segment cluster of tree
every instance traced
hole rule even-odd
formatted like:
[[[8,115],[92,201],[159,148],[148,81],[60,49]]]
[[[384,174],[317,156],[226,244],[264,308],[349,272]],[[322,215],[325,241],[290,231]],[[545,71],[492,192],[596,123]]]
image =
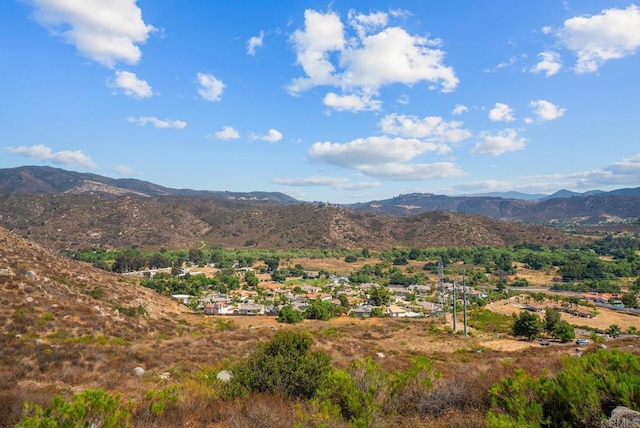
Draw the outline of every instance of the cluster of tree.
[[[186,274],[179,276],[173,276],[167,273],[162,272],[156,273],[153,277],[142,280],[141,285],[162,294],[168,295],[177,294],[199,295],[208,291],[212,291],[222,293],[226,293],[232,290],[240,288],[241,283],[240,278],[233,269],[223,269],[211,277],[204,275],[194,275]],[[251,275],[247,275],[247,284],[250,280],[257,285],[257,278],[253,274],[254,281],[251,280]]]
[[[393,266],[385,262],[380,262],[372,266],[368,264],[363,265],[360,269],[351,273],[349,277],[350,282],[357,284],[368,283],[376,283],[386,285],[400,285],[407,286],[413,284],[425,284],[427,279],[425,273],[418,273],[412,274],[406,273],[396,266]]]
[[[349,308],[348,301],[341,299],[341,304],[337,305],[329,301],[325,301],[317,299],[310,302],[308,307],[302,312],[292,307],[292,305],[288,304],[282,307],[278,313],[278,322],[289,323],[291,324],[300,322],[305,319],[312,319],[325,321],[338,316],[347,312]]]
[[[513,322],[511,330],[512,334],[517,337],[523,337],[532,340],[539,337],[544,332],[555,338],[565,342],[575,339],[575,334],[573,326],[566,321],[561,320],[561,316],[558,310],[551,308],[546,308],[544,320],[534,313],[527,311],[521,311],[520,314],[512,314]]]
[[[640,246],[636,237],[606,237],[600,241],[580,246],[567,246],[563,248],[550,248],[527,244],[517,245],[511,248],[496,248],[486,247],[464,248],[391,249],[379,253],[381,261],[374,264],[366,264],[359,269],[351,272],[349,278],[353,284],[372,282],[386,285],[426,284],[426,272],[416,272],[412,266],[401,271],[399,267],[413,260],[425,260],[423,270],[432,273],[438,273],[440,259],[444,268],[445,281],[449,275],[460,275],[461,261],[466,269],[466,284],[470,286],[486,286],[503,291],[508,285],[524,287],[528,285],[526,280],[517,278],[513,282],[506,276],[516,274],[516,261],[532,269],[558,268],[561,282],[553,281],[553,290],[611,292],[618,293],[622,290],[620,278],[638,277],[628,286],[631,293],[640,289],[640,257],[636,256],[634,249]],[[263,272],[269,272],[273,281],[284,282],[291,278],[307,278],[303,266],[281,267],[281,260],[304,256],[313,258],[342,256],[349,262],[373,256],[368,249],[356,250],[314,250],[294,249],[287,251],[280,251],[251,248],[236,249],[206,248],[194,248],[187,250],[142,252],[135,248],[108,251],[102,248],[92,248],[65,253],[69,256],[101,268],[121,272],[172,267],[171,276],[178,276],[184,263],[198,265],[211,262],[217,267],[224,269],[241,266],[254,266],[259,260],[264,263]],[[181,279],[170,280],[160,277],[165,283],[145,282],[149,287],[174,293],[197,289],[199,284],[192,285]],[[216,281],[210,289],[223,291],[235,288],[234,281]],[[258,277],[247,275],[247,283],[251,288],[258,285]],[[628,295],[625,305],[629,307],[638,307],[637,300]],[[601,255],[611,256],[613,260],[601,261]],[[329,271],[323,270],[321,276],[329,277]]]

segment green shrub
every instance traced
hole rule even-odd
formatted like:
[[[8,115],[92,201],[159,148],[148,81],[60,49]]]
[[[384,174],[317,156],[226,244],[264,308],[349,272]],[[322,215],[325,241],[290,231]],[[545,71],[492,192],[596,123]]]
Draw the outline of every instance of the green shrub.
[[[146,396],[146,398],[149,402],[150,410],[153,416],[157,417],[161,416],[168,407],[175,406],[179,398],[178,388],[174,385],[165,388],[159,391],[149,391]]]
[[[599,426],[601,419],[607,416],[616,406],[625,406],[635,410],[640,409],[640,357],[630,353],[601,350],[583,357],[566,359],[561,370],[554,378],[544,375],[538,378],[532,378],[523,370],[517,370],[514,376],[505,378],[490,390],[490,410],[487,416],[487,420],[491,426],[540,426],[544,425],[582,427]]]
[[[298,323],[304,320],[304,315],[299,311],[295,309],[290,305],[285,305],[279,310],[277,321],[282,323],[286,323],[293,324]]]
[[[325,352],[311,351],[313,340],[307,332],[287,330],[288,331],[278,331],[272,340],[259,346],[245,361],[238,364],[232,369],[233,377],[223,386],[222,397],[231,398],[242,396],[248,393],[265,393],[278,394],[295,398],[310,398],[314,396],[321,383],[330,371],[330,357]]]
[[[88,389],[81,393],[75,394],[70,401],[65,401],[60,395],[54,395],[51,404],[46,408],[27,402],[25,406],[24,417],[15,427],[19,428],[66,428],[81,427],[112,428],[131,427],[130,416],[133,406],[133,402],[122,402],[120,395],[107,393],[102,389]]]

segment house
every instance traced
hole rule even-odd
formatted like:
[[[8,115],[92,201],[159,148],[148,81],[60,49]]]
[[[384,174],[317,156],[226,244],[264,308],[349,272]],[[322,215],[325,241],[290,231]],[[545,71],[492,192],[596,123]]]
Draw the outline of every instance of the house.
[[[414,293],[412,291],[410,288],[401,286],[389,286],[388,289],[389,293],[395,295],[406,297]]]
[[[352,316],[365,318],[363,317],[371,317],[372,309],[374,308],[370,305],[366,304],[358,307],[352,308],[349,313]]]
[[[386,315],[389,317],[402,317],[406,312],[406,310],[396,305],[392,304],[386,308]]]
[[[265,315],[265,306],[263,305],[252,303],[244,303],[239,305],[238,306],[237,311],[238,315]]]
[[[411,291],[417,294],[430,294],[431,292],[431,287],[426,285],[414,284],[408,287]]]
[[[204,306],[204,310],[205,314],[210,315],[235,315],[237,310],[236,306],[230,304],[226,301],[218,301],[220,302],[210,303]]]
[[[323,290],[319,287],[318,287],[311,285],[306,284],[302,286],[301,285],[301,290],[308,294],[312,294],[319,293]]]
[[[171,295],[172,298],[176,300],[185,305],[189,305],[192,300],[197,298],[196,297],[192,295],[182,294],[174,294],[176,295]]]
[[[380,286],[379,284],[375,283],[363,283],[359,285],[359,289],[363,291],[370,290],[370,289],[375,287],[379,288]]]
[[[350,282],[348,278],[347,277],[343,277],[331,276],[330,279],[333,283],[334,287],[335,286],[342,284],[349,284]]]

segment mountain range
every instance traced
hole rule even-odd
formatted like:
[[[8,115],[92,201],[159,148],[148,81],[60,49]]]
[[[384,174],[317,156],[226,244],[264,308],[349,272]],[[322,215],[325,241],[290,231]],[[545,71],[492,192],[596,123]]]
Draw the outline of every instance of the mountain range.
[[[0,169],[0,193],[53,194],[65,193],[78,194],[88,193],[104,196],[165,196],[169,195],[180,196],[195,196],[225,199],[252,200],[266,200],[284,203],[297,203],[297,200],[283,193],[275,192],[238,192],[178,189],[169,188],[141,180],[128,178],[116,179],[89,173],[83,173],[45,166],[23,166],[21,167]]]
[[[451,196],[417,193],[397,196],[389,199],[349,205],[303,202],[277,192],[235,192],[174,189],[135,179],[116,179],[55,168],[31,166],[0,170],[0,225],[52,249],[73,249],[90,246],[117,248],[136,246],[147,248],[184,248],[203,245],[230,247],[256,246],[267,248],[372,248],[495,245],[510,245],[526,242],[548,245],[561,245],[577,238],[545,225],[623,225],[635,228],[640,214],[640,188],[584,194],[557,192],[556,196],[534,200],[488,196]]]

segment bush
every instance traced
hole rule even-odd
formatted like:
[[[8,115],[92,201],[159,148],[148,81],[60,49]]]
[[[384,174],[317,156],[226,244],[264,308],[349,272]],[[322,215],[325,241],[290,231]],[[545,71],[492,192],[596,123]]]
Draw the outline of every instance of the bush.
[[[507,377],[493,387],[490,392],[491,409],[488,414],[488,422],[493,426],[578,426],[600,426],[600,421],[617,406],[625,406],[635,410],[640,409],[640,357],[635,354],[601,350],[578,359],[574,358],[566,359],[560,372],[553,378],[546,376],[532,378],[523,370],[518,370],[513,377]]]
[[[327,353],[316,351],[312,352],[311,347],[313,340],[307,332],[290,331],[278,331],[272,340],[259,346],[257,350],[250,355],[246,361],[238,364],[232,369],[233,377],[223,388],[223,396],[227,398],[233,398],[245,395],[249,393],[263,393],[280,394],[288,397],[309,399],[314,396],[319,386],[330,371],[330,358]]]
[[[75,394],[70,401],[65,401],[60,395],[54,395],[51,404],[46,408],[27,402],[25,406],[25,416],[15,427],[20,428],[31,428],[48,427],[52,428],[63,427],[92,427],[111,428],[128,427],[132,426],[130,420],[131,411],[133,407],[133,402],[122,402],[120,395],[110,394],[101,389],[88,389],[82,393]]]
[[[299,311],[295,309],[290,305],[285,305],[279,310],[277,321],[279,322],[292,324],[302,322],[305,316]]]

